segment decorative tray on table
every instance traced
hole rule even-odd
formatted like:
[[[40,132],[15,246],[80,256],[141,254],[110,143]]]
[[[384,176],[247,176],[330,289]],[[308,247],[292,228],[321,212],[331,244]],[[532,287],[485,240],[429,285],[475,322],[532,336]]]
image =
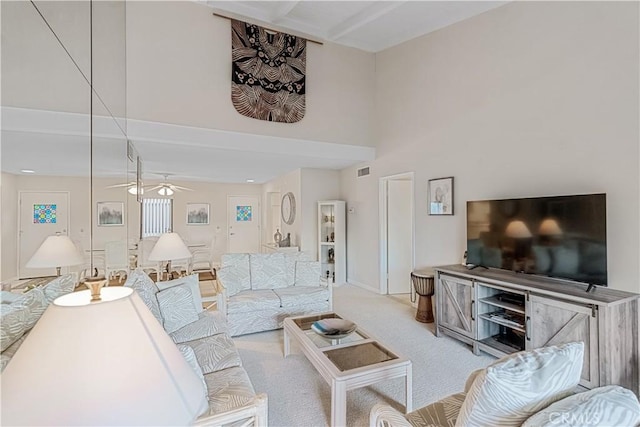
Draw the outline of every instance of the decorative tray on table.
[[[314,322],[311,326],[312,330],[321,336],[327,339],[341,339],[346,337],[352,333],[357,329],[357,325],[350,321],[338,318],[327,318]]]

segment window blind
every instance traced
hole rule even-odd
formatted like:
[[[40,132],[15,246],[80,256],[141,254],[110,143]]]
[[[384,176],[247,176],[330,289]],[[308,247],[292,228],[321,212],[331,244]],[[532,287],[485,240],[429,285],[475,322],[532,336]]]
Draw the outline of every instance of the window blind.
[[[144,198],[142,205],[142,238],[153,236],[158,236],[172,230],[172,211],[173,199],[163,198],[151,199],[153,198]]]

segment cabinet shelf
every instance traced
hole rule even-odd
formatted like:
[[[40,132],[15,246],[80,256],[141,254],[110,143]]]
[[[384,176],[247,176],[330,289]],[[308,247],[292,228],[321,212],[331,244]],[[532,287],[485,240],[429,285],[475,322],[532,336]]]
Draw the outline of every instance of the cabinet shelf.
[[[335,245],[335,242],[320,242],[320,245],[324,245],[333,246]]]
[[[525,313],[524,305],[520,305],[500,300],[497,296],[491,296],[493,297],[481,298],[480,302],[511,311],[522,314],[526,314]]]
[[[514,322],[502,318],[497,316],[493,316],[493,317],[489,314],[481,314],[479,317],[490,322],[506,327],[519,332],[525,333],[524,324],[517,324]]]
[[[330,278],[337,286],[346,283],[346,205],[344,201],[336,200],[318,201],[318,260],[321,264],[321,273],[324,278],[329,270]]]
[[[479,341],[480,343],[498,350],[506,354],[514,353],[523,350],[514,346],[509,345],[499,341],[494,335],[490,337],[486,338]]]

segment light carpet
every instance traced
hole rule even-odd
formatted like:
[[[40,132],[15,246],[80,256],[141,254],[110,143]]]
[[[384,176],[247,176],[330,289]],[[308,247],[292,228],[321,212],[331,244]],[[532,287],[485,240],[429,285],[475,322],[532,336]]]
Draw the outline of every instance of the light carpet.
[[[345,318],[355,322],[391,349],[413,361],[413,405],[415,409],[454,393],[462,391],[467,377],[473,370],[484,367],[496,359],[486,355],[474,356],[469,346],[447,337],[435,337],[433,325],[420,323],[415,320],[415,308],[399,299],[379,295],[351,285],[344,285],[334,289],[334,311]],[[244,365],[257,392],[267,393],[269,401],[269,426],[281,427],[326,426],[330,423],[331,401],[330,387],[292,341],[292,355],[284,359],[283,354],[283,330],[279,330],[238,337],[234,339]],[[368,426],[370,409],[377,403],[387,403],[404,413],[404,377],[347,392],[347,426]]]

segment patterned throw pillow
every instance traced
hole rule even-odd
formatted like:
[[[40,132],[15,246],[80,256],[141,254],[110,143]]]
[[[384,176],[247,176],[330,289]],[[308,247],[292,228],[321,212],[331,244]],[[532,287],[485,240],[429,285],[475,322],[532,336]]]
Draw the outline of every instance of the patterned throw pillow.
[[[249,254],[244,253],[242,254],[224,254],[221,259],[222,263],[221,268],[217,272],[217,277],[225,288],[228,296],[232,296],[242,291],[251,289],[251,284],[249,258]]]
[[[159,291],[156,285],[150,277],[141,269],[137,268],[128,276],[124,286],[129,287],[135,290],[160,324],[163,324],[163,320],[156,295]]]
[[[577,342],[536,349],[507,356],[490,365],[478,375],[468,392],[456,422],[456,426],[485,426],[489,425],[512,426],[519,426],[532,415],[552,403],[569,395],[579,382],[582,370],[584,343]]]
[[[40,318],[48,306],[48,303],[43,289],[35,288],[26,293],[23,298],[11,304],[12,308],[26,307],[28,311],[28,317],[26,321],[26,328],[27,330],[31,329]]]
[[[192,300],[195,309],[197,313],[203,311],[202,299],[201,297],[199,285],[199,274],[191,274],[193,275],[178,278],[173,280],[167,281],[157,282],[156,285],[160,292],[169,288],[183,284],[188,286],[191,290]]]
[[[0,352],[4,351],[16,341],[28,330],[27,323],[30,314],[27,306],[21,306],[23,307],[16,308],[10,311],[2,313],[0,317]]]
[[[178,285],[157,293],[157,298],[162,316],[163,320],[163,327],[167,333],[172,333],[189,324],[198,320],[198,315],[193,305],[191,291],[188,285]]]
[[[640,404],[635,395],[631,391],[619,386],[605,386],[570,396],[554,403],[531,417],[524,423],[522,427],[548,427],[561,426],[565,427],[598,426],[635,426],[640,425]]]
[[[43,289],[48,303],[52,302],[57,298],[61,296],[65,295],[74,291],[76,284],[76,278],[74,274],[67,274],[56,278],[44,286]]]
[[[317,261],[297,261],[295,268],[295,286],[320,286],[320,263]]]

